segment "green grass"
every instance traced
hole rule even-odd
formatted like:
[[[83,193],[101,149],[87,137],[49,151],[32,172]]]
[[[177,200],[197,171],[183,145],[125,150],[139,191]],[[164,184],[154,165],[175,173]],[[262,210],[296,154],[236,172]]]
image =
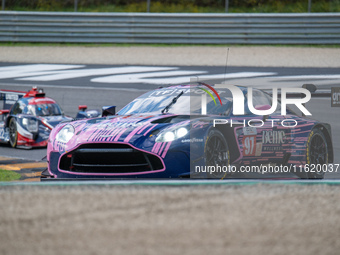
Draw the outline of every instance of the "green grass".
[[[5,170],[1,170],[0,168],[0,182],[7,181],[12,181],[19,180],[21,176],[21,175],[13,171]]]
[[[295,3],[285,4],[280,1],[274,1],[270,4],[261,4],[261,2],[253,7],[238,6],[233,6],[230,0],[229,12],[232,13],[303,13],[308,11],[308,0],[304,1],[296,1]],[[150,12],[163,13],[224,13],[225,9],[223,5],[216,7],[210,7],[198,6],[191,3],[175,4],[166,4],[156,1],[151,1]],[[82,6],[79,0],[78,12],[146,12],[146,3],[133,3],[125,5],[117,5],[111,4],[96,6]],[[45,4],[35,7],[37,8],[31,8],[19,6],[7,6],[5,10],[26,11],[57,11],[74,12],[74,6],[67,7],[63,7],[60,5]],[[340,0],[333,0],[331,1],[312,1],[312,12],[340,12]]]

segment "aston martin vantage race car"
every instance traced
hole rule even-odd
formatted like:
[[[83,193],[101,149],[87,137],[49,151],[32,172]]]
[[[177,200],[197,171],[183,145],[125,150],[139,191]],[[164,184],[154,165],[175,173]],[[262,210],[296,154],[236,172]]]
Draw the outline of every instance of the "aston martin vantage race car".
[[[233,174],[232,171],[207,171],[207,167],[218,169],[227,169],[232,166],[238,169],[243,166],[284,166],[291,171],[302,165],[309,164],[326,164],[333,161],[333,151],[330,125],[299,116],[287,108],[285,116],[280,111],[280,100],[276,105],[276,110],[269,115],[255,115],[248,105],[248,88],[238,87],[245,99],[241,106],[245,110],[243,115],[235,114],[234,103],[240,105],[240,101],[234,102],[232,92],[227,89],[220,89],[204,84],[197,85],[181,85],[158,89],[147,93],[137,98],[120,110],[117,114],[59,124],[51,131],[47,149],[48,168],[44,174],[51,178],[196,178],[225,178]],[[261,90],[253,89],[252,93],[254,110],[267,111],[273,104],[273,97]],[[298,176],[306,178],[323,178],[323,172],[308,172],[303,171],[295,171]]]

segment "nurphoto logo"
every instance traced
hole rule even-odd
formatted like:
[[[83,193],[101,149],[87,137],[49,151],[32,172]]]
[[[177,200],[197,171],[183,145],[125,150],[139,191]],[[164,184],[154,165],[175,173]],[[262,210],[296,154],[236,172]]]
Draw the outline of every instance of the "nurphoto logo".
[[[287,105],[290,104],[294,105],[305,115],[312,115],[306,108],[304,104],[310,101],[311,97],[311,92],[305,88],[281,88],[281,115],[287,115]],[[216,84],[214,88],[205,84],[204,85],[209,87],[215,94],[219,100],[222,106],[221,98],[215,89],[229,89],[232,95],[233,111],[233,115],[245,115],[245,97],[243,91],[239,87],[232,85],[220,84]],[[256,109],[253,104],[253,88],[248,86],[247,91],[248,97],[247,104],[250,112],[256,115],[269,115],[275,112],[277,108],[278,104],[278,88],[272,88],[272,106],[268,109]],[[206,115],[206,94],[202,94],[201,105],[202,103],[201,110],[202,115]],[[305,96],[300,98],[287,98],[288,93],[299,93]],[[211,96],[216,104],[216,102],[211,93],[205,89],[201,89]],[[339,96],[336,98],[339,99]],[[340,96],[340,89],[339,94]]]

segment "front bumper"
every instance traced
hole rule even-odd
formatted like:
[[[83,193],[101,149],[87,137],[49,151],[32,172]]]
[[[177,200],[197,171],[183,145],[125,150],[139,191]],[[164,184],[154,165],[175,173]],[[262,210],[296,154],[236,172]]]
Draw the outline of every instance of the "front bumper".
[[[129,144],[118,143],[112,144],[102,144],[84,144],[73,149],[67,152],[62,152],[50,151],[48,159],[48,169],[49,175],[58,178],[112,178],[176,178],[180,177],[187,172],[190,167],[190,163],[189,156],[185,153],[177,150],[173,151],[170,149],[164,157],[150,151],[137,148]]]

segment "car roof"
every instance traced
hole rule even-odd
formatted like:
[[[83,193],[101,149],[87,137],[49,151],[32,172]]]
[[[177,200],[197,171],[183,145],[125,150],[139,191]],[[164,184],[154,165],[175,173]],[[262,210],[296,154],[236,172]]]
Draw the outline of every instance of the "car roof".
[[[56,102],[56,101],[50,98],[46,97],[31,97],[33,98],[28,98],[29,101],[28,102],[29,105],[33,105],[46,104],[55,104]]]
[[[173,85],[165,87],[159,87],[158,89],[175,89],[186,88],[184,89],[191,88],[197,88],[202,86],[203,85],[208,85],[212,87],[216,87],[215,86],[214,84],[196,83],[198,84],[189,84],[177,85]],[[233,85],[236,86],[242,90],[242,91],[246,91],[247,89],[247,87],[238,85]],[[224,84],[227,85],[229,84]]]

